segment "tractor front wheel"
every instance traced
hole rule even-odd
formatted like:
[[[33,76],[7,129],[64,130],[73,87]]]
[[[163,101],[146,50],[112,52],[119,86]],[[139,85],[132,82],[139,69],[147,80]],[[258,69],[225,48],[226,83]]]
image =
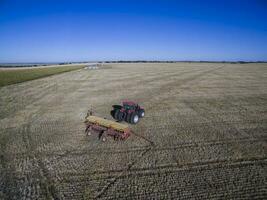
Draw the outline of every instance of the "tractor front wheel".
[[[139,115],[135,112],[136,113],[132,113],[130,119],[130,123],[135,124],[137,124],[139,121]]]
[[[138,113],[140,118],[143,118],[145,116],[145,112],[144,109],[140,109]]]

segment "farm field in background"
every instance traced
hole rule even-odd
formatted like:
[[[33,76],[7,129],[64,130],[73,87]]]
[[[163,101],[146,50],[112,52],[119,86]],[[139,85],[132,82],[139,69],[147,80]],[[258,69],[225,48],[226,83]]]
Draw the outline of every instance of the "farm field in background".
[[[83,68],[86,64],[72,64],[68,65],[56,65],[52,66],[36,67],[30,67],[32,68],[27,67],[26,69],[22,68],[0,68],[0,87],[3,86],[18,83],[48,76],[61,73],[79,69]]]
[[[265,198],[267,194],[266,185],[267,173],[267,64],[182,63],[169,63],[129,64],[111,64],[97,70],[88,70],[82,69],[0,88],[0,199],[120,199],[207,199],[246,199]],[[83,122],[88,109],[92,106],[96,116],[112,119],[110,115],[111,106],[125,99],[136,101],[146,109],[146,116],[136,125],[130,125],[133,130],[148,140],[132,135],[125,141],[115,141],[110,138],[105,142],[100,142],[95,135],[86,136],[84,132],[85,126]]]

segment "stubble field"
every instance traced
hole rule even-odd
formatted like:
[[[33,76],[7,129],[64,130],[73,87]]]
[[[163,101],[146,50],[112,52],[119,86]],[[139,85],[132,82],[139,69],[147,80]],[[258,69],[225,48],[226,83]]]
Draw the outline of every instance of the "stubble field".
[[[204,63],[140,64],[110,64],[98,70],[87,70],[83,69],[0,88],[0,199],[171,199],[208,199],[263,199],[267,197],[267,144],[267,64],[238,64]],[[111,137],[104,143],[98,140],[96,136],[85,136],[83,121],[88,109],[92,106],[96,115],[110,119],[111,106],[124,99],[136,100],[146,109],[146,115],[138,124],[130,126],[139,135],[133,135],[125,141],[114,141]]]

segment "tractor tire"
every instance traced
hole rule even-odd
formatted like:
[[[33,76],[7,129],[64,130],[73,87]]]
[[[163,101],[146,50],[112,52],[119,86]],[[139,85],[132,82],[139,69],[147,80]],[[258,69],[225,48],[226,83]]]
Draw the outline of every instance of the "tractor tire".
[[[127,113],[125,119],[125,120],[127,123],[131,123],[131,113]]]
[[[115,110],[111,110],[110,112],[111,116],[115,119]]]
[[[140,109],[138,112],[139,116],[139,118],[143,118],[145,115],[145,110],[144,109]]]
[[[137,124],[139,121],[139,117],[138,113],[135,112],[131,114],[130,121],[131,124]]]
[[[118,110],[113,110],[114,112],[114,119],[117,120],[118,120],[118,115],[120,111]]]
[[[118,118],[119,116],[117,115],[119,114],[115,112],[121,111],[119,110],[123,107],[120,105],[112,105],[113,109],[113,110],[110,111],[111,116],[116,120],[118,120],[117,116]]]
[[[121,110],[115,110],[114,118],[118,121],[123,121],[125,117],[125,113],[121,112],[119,111]]]

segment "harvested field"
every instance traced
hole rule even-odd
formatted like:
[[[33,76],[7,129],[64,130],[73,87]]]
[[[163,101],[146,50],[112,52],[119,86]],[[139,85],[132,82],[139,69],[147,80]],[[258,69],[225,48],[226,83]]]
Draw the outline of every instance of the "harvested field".
[[[83,69],[0,88],[0,173],[0,199],[149,199],[257,199],[266,199],[267,195],[267,92],[267,64],[232,64],[210,63],[175,63],[161,64],[112,64],[101,70],[87,70]],[[101,142],[94,136],[85,136],[83,122],[87,111],[92,105],[97,115],[111,119],[110,115],[111,105],[119,103],[123,98],[138,101],[146,110],[146,116],[136,125],[130,125],[138,135],[133,135],[124,142],[108,139],[106,143]]]

